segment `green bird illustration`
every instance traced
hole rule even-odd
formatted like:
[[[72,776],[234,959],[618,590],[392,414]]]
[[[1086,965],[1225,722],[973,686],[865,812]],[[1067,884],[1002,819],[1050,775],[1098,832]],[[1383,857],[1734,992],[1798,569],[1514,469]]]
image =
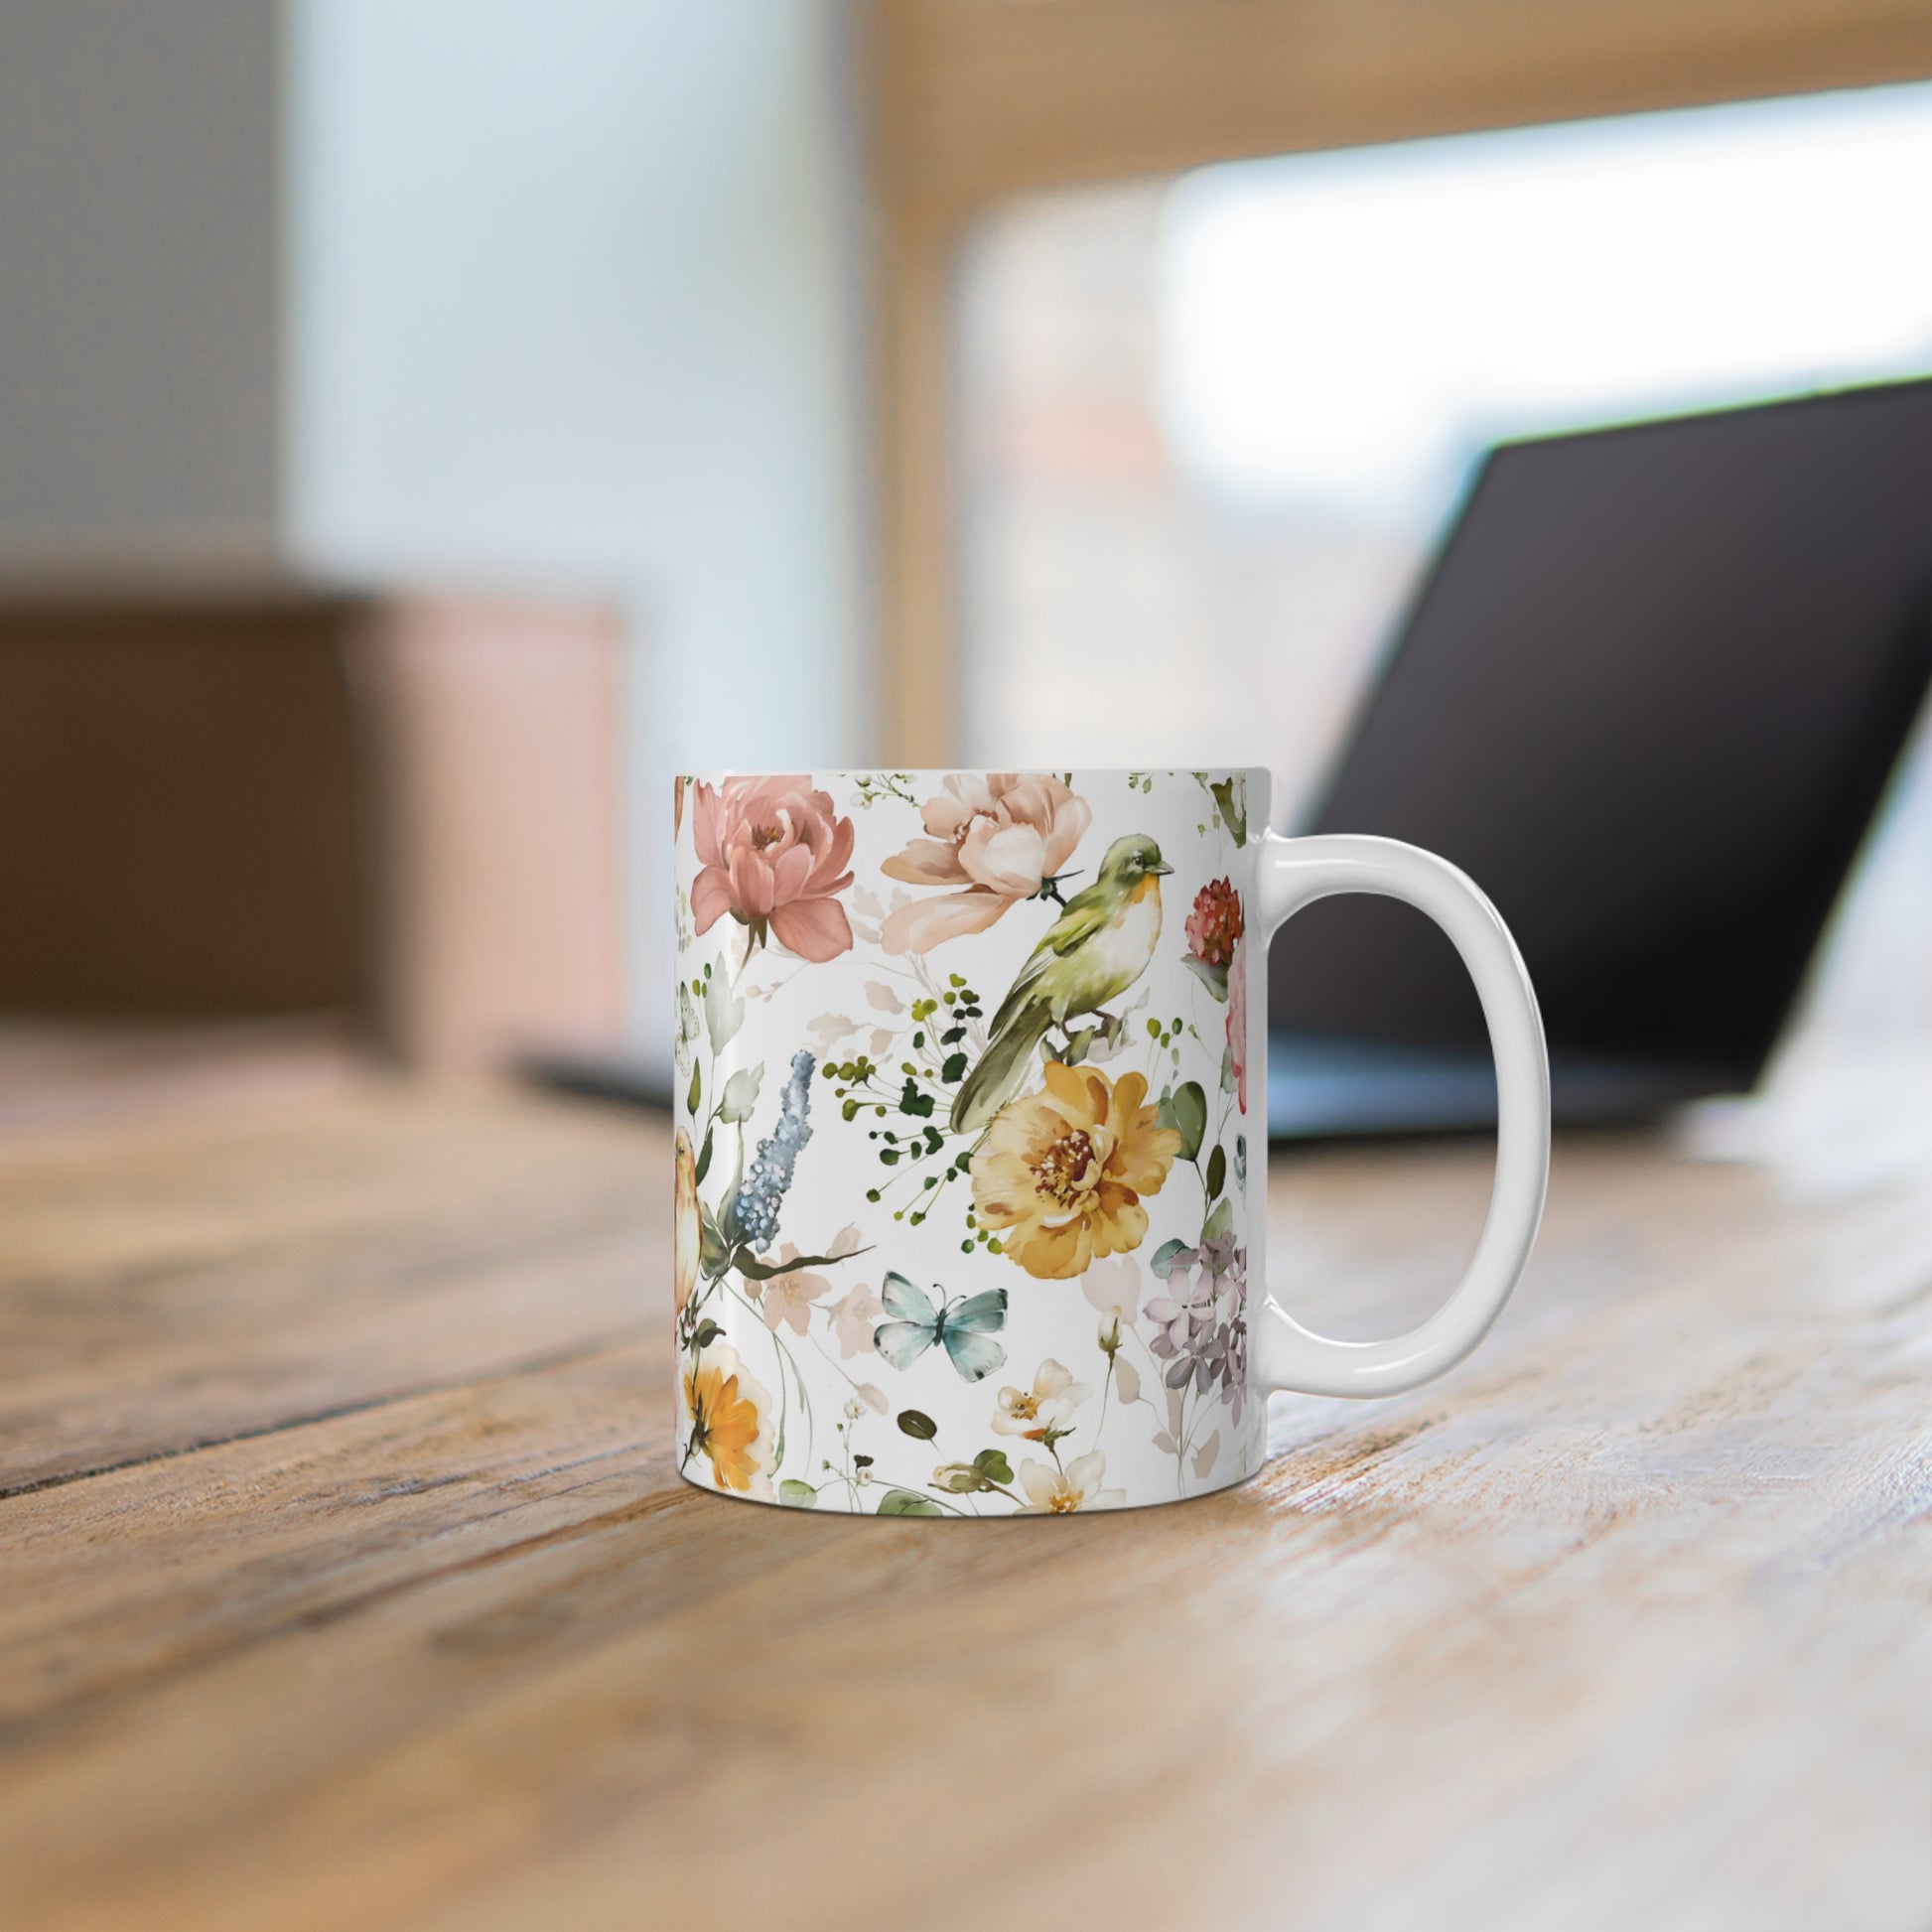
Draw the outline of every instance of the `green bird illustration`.
[[[1027,1076],[1032,1055],[1050,1029],[1078,1016],[1098,1012],[1139,980],[1153,957],[1163,924],[1159,879],[1172,873],[1153,837],[1130,834],[1109,846],[1094,884],[1075,895],[1028,960],[993,1019],[987,1047],[960,1087],[951,1112],[951,1126],[958,1132],[978,1132],[1013,1097]]]

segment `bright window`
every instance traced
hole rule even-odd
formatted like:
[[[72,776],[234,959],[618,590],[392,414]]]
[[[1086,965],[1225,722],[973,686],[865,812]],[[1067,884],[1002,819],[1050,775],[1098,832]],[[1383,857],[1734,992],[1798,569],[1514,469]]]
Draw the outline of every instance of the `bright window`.
[[[1495,439],[1932,367],[1932,87],[1913,86],[1215,167],[1169,183],[1062,193],[1017,206],[982,224],[965,251],[961,338],[963,714],[967,756],[976,763],[1257,762],[1278,773],[1277,819],[1290,817],[1327,756],[1476,455]]]

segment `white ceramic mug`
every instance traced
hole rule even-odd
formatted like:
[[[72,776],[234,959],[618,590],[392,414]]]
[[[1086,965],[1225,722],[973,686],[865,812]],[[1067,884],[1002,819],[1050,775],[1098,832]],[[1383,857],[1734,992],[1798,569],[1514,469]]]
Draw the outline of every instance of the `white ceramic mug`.
[[[1545,1197],[1549,1141],[1548,1061],[1533,992],[1509,932],[1468,878],[1425,851],[1374,838],[1284,839],[1268,831],[1265,771],[713,773],[676,781],[677,929],[676,1323],[679,1469],[720,1493],[800,1507],[933,1517],[1057,1513],[1171,1501],[1238,1483],[1265,1457],[1267,1394],[1392,1395],[1443,1374],[1476,1346],[1507,1301],[1532,1248]],[[1444,926],[1472,975],[1489,1028],[1499,1091],[1498,1162],[1488,1216],[1470,1269],[1440,1311],[1411,1333],[1376,1343],[1337,1342],[1309,1332],[1266,1293],[1265,945],[1279,923],[1318,897],[1350,891],[1407,899]]]

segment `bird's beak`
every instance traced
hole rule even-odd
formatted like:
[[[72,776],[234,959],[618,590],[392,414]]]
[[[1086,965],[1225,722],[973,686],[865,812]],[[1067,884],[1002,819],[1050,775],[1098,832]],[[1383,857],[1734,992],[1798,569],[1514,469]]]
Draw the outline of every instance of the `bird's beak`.
[[[1170,876],[1174,869],[1164,862],[1157,862],[1146,869],[1151,875],[1162,876]]]

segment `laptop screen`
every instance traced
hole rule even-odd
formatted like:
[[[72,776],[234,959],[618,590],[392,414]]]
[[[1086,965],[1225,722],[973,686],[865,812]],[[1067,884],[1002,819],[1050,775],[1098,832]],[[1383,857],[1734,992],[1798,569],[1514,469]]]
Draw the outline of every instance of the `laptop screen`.
[[[1495,901],[1527,958],[1554,1053],[1694,1067],[1723,1085],[1750,1085],[1775,1039],[1924,691],[1932,657],[1932,385],[1920,381],[1503,446],[1490,453],[1306,831],[1372,833],[1428,846],[1462,867]],[[1319,902],[1287,926],[1271,953],[1271,1024],[1288,1031],[1451,1047],[1484,1045],[1480,1011],[1449,944],[1409,907],[1356,897]]]

